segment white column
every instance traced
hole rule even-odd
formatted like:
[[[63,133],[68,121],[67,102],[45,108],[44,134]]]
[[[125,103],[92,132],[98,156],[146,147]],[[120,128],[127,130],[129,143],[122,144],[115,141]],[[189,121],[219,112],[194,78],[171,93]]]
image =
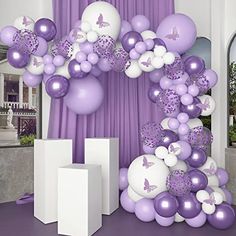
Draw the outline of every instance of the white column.
[[[28,90],[28,108],[31,109],[32,107],[32,87],[29,87]]]
[[[4,74],[1,73],[0,76],[0,107],[3,107],[4,103]]]
[[[23,108],[23,79],[21,75],[19,78],[19,108]]]

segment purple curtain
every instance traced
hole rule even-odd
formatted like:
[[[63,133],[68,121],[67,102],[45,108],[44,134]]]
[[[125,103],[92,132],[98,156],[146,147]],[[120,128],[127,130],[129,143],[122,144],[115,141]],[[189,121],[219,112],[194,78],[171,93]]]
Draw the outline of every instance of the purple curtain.
[[[69,110],[63,103],[63,99],[59,100],[52,99],[51,104],[48,138],[68,138],[73,139],[73,158],[74,162],[83,162],[84,144],[84,138],[89,137],[119,137],[120,141],[120,167],[127,167],[131,162],[135,158],[142,153],[142,146],[140,142],[140,137],[139,132],[142,125],[149,121],[154,121],[159,122],[163,118],[163,114],[155,104],[151,103],[147,96],[147,91],[151,84],[147,74],[137,79],[129,79],[122,73],[109,72],[103,74],[98,78],[101,82],[105,92],[105,96],[103,104],[98,111],[93,114],[86,116],[77,115]],[[146,15],[151,20],[151,29],[155,31],[160,21],[166,16],[173,13],[173,0],[111,0],[107,2],[111,2],[119,11],[122,19],[130,21],[132,17],[138,14]],[[81,19],[81,15],[86,6],[93,1],[87,0],[53,0],[54,17],[58,30],[58,38],[68,34],[76,20]]]

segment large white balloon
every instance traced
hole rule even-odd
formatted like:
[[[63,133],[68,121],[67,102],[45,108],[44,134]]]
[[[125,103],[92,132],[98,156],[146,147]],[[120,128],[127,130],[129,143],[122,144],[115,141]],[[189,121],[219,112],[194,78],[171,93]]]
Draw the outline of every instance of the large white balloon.
[[[224,192],[220,187],[214,186],[209,187],[215,191],[213,192],[217,192],[221,194],[223,198],[223,201],[226,201],[226,197]]]
[[[32,55],[31,55],[29,64],[28,65],[26,68],[29,72],[35,75],[39,75],[43,73],[44,71],[44,65],[43,58],[41,57],[36,56]]]
[[[201,120],[197,118],[193,118],[195,119],[189,119],[189,121],[187,123],[191,130],[192,129],[196,127],[203,126],[203,124]]]
[[[197,97],[199,98],[202,104],[200,104],[200,106],[202,110],[201,115],[204,116],[208,116],[212,114],[214,112],[216,105],[215,101],[211,96],[207,95],[205,95]]]
[[[207,161],[204,164],[204,165],[199,168],[198,169],[205,173],[208,176],[215,175],[217,169],[217,165],[215,160],[211,157],[207,157]]]
[[[155,69],[153,65],[152,66],[152,61],[154,57],[154,53],[152,51],[148,51],[143,54],[141,56],[138,61],[139,67],[140,67],[142,71],[149,72],[153,71]]]
[[[120,32],[121,23],[121,19],[119,14],[117,10],[112,4],[102,1],[97,1],[87,6],[84,11],[82,15],[82,22],[87,22],[91,25],[91,29],[96,32],[100,35],[108,35],[114,39],[115,41],[118,37]]]
[[[129,67],[125,70],[125,74],[130,78],[138,78],[140,75],[141,77],[142,71],[139,66],[138,61],[134,60],[131,60],[130,63]]]
[[[34,31],[34,25],[35,23],[33,19],[27,16],[21,16],[17,18],[16,19],[14,22],[14,26],[18,29],[20,30],[25,29],[29,30]]]
[[[67,78],[68,79],[71,77],[68,70],[68,66],[70,61],[66,61],[64,65],[60,67],[58,67],[55,73],[55,74],[63,76]]]
[[[156,156],[152,155],[143,155],[138,157],[131,163],[131,164],[128,170],[128,181],[131,188],[138,194],[143,197],[149,198],[153,198],[155,197],[160,193],[167,190],[166,185],[166,179],[169,174],[169,170],[162,160],[158,159]]]
[[[178,159],[177,164],[172,167],[170,167],[171,172],[172,171],[177,170],[181,170],[185,172],[187,172],[188,167],[187,166],[185,162],[181,160],[179,160]]]
[[[127,191],[129,198],[130,196],[130,199],[134,201],[135,202],[136,202],[143,198],[143,197],[138,194],[129,186],[128,187]]]
[[[208,186],[213,187],[211,186],[219,187],[219,181],[216,175],[210,175],[212,176],[207,176],[208,180]]]

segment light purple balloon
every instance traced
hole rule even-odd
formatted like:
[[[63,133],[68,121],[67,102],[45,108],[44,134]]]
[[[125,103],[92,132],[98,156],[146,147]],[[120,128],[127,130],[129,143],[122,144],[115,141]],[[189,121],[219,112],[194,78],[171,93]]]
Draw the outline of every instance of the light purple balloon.
[[[149,73],[149,78],[152,82],[157,83],[159,83],[161,78],[164,76],[164,71],[161,67],[161,69],[156,69]]]
[[[125,190],[128,186],[129,185],[128,180],[128,169],[126,168],[121,168],[119,171],[119,189],[121,190]]]
[[[187,113],[184,113],[183,112],[179,113],[179,115],[177,117],[178,121],[181,123],[187,123],[189,121],[189,117]]]
[[[186,223],[190,226],[196,228],[198,228],[202,226],[206,223],[207,218],[205,213],[202,210],[198,215],[192,218],[186,219],[185,220]]]
[[[60,55],[56,55],[53,60],[53,64],[58,67],[63,66],[65,62],[65,58],[64,57]]]
[[[187,93],[187,94],[182,95],[180,101],[181,99],[181,103],[186,106],[191,105],[192,104],[194,100],[193,101],[193,96]]]
[[[13,40],[14,36],[18,30],[18,29],[12,26],[5,26],[5,27],[1,29],[0,40],[1,41],[8,46],[11,47],[14,45],[14,41]]]
[[[147,145],[143,144],[143,150],[145,154],[154,154],[155,152],[156,147],[151,147]]]
[[[226,170],[220,167],[218,167],[216,173],[215,173],[219,181],[219,186],[222,186],[228,183],[229,179],[229,176]]]
[[[178,129],[179,125],[180,125],[179,121],[175,118],[170,118],[168,122],[168,125],[171,130],[175,130]]]
[[[89,74],[86,78],[82,79],[70,79],[70,86],[69,90],[67,94],[64,98],[65,103],[69,109],[77,114],[86,115],[90,114],[96,111],[101,105],[103,101],[104,95],[103,87],[102,86],[100,82],[96,78]]]
[[[181,77],[179,79],[173,80],[173,84],[177,85],[178,84],[184,84],[187,80],[188,78],[189,80],[189,76],[185,71],[183,75],[181,75]]]
[[[186,94],[188,90],[187,86],[184,84],[179,84],[177,85],[176,86],[176,90],[177,94],[181,96]]]
[[[139,59],[141,55],[135,50],[135,48],[131,49],[129,53],[130,59],[134,60],[138,60]]]
[[[92,67],[92,68],[90,72],[90,74],[96,77],[99,77],[102,73],[102,71],[97,67],[99,66],[95,65],[93,66]]]
[[[56,69],[56,67],[52,64],[46,64],[44,67],[44,72],[49,75],[55,74],[54,73]]]
[[[43,56],[47,53],[48,49],[48,45],[47,41],[43,38],[38,36],[37,39],[39,43],[37,48],[35,52],[33,53],[34,55],[42,57]]]
[[[89,73],[91,71],[92,67],[91,63],[88,61],[85,61],[81,62],[80,66],[82,71],[86,73]]]
[[[139,42],[135,44],[135,49],[139,54],[143,54],[146,50],[147,48],[145,43],[143,42]]]
[[[90,53],[87,58],[87,59],[90,63],[94,65],[98,63],[99,58],[97,54],[95,53]]]
[[[87,54],[93,53],[93,43],[90,43],[86,41],[86,42],[80,44],[80,50],[86,54],[89,55]]]
[[[165,76],[161,78],[160,81],[160,87],[164,90],[169,89],[172,85],[173,84],[171,79],[170,79],[166,76]]]
[[[154,220],[155,218],[155,212],[153,200],[144,198],[136,202],[135,209],[135,214],[137,218],[144,222],[150,222]]]
[[[104,72],[107,72],[111,70],[111,66],[108,59],[106,58],[100,58],[98,64],[97,64],[99,69]]]
[[[199,89],[197,85],[193,84],[194,85],[190,85],[188,88],[188,93],[194,97],[198,96],[199,92]]]
[[[87,56],[84,52],[80,51],[77,53],[76,52],[76,57],[75,57],[78,63],[80,63],[84,61],[86,61],[87,57]]]
[[[231,192],[227,189],[225,187],[221,187],[221,188],[225,195],[226,201],[228,204],[232,205],[233,201],[233,196]]]
[[[146,39],[144,42],[146,45],[147,50],[152,50],[154,46],[154,40],[152,39]]]
[[[183,123],[179,125],[178,130],[178,134],[181,135],[185,135],[189,133],[190,129],[188,125],[189,124],[183,124]]]
[[[138,15],[134,16],[131,20],[131,23],[133,30],[138,32],[140,33],[144,31],[149,29],[150,25],[150,21],[149,20],[146,16],[142,15]]]
[[[162,91],[162,89],[161,89],[159,84],[155,83],[157,84],[152,84],[148,91],[148,97],[150,100],[151,101],[154,103],[158,103],[160,94]]]
[[[52,75],[47,75],[45,72],[43,75],[43,82],[45,85],[47,81],[51,76]]]
[[[53,62],[53,57],[51,55],[47,54],[44,56],[43,55],[43,60],[44,64],[52,64]]]
[[[161,216],[157,213],[155,213],[155,219],[158,224],[162,226],[167,227],[173,224],[174,222],[175,217],[174,216],[170,217],[163,217]]]
[[[8,49],[7,53],[7,57],[8,63],[12,66],[16,68],[23,68],[27,66],[30,60],[30,56],[29,54],[18,49],[14,47],[12,47]]]
[[[29,87],[33,87],[34,88],[38,86],[42,81],[43,80],[43,76],[41,75],[36,75],[32,74],[26,70],[23,74],[23,77],[22,75],[24,83]]]
[[[130,213],[134,213],[135,209],[135,207],[136,203],[131,199],[130,198],[128,195],[127,189],[125,189],[122,193],[120,197],[120,201],[121,205],[126,211]]]
[[[214,71],[210,69],[206,69],[203,74],[206,78],[206,79],[209,83],[210,88],[214,87],[216,84],[218,80],[218,76],[215,71]]]
[[[192,153],[192,149],[190,145],[190,144],[185,141],[178,141],[177,143],[179,144],[181,149],[181,153],[178,155],[178,159],[183,160],[187,159],[191,154]]]
[[[130,23],[128,21],[124,20],[122,20],[120,33],[119,36],[120,41],[126,33],[130,31],[132,31],[132,27]]]

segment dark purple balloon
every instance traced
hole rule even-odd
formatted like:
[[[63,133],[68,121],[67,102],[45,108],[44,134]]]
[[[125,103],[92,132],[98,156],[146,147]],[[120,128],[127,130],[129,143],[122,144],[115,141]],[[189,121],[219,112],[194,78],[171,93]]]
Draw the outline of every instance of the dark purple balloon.
[[[47,81],[45,85],[46,90],[49,96],[51,96],[53,98],[59,98],[64,97],[67,93],[69,89],[69,80],[63,76],[59,75],[52,75]]]
[[[81,70],[81,66],[80,65],[76,60],[77,59],[72,59],[74,60],[71,60],[68,66],[68,70],[71,77],[74,78],[82,78],[86,76],[88,74],[86,73]]]
[[[195,56],[191,56],[187,58],[184,63],[185,67],[185,71],[190,75],[196,75],[202,73],[205,69],[205,63],[203,59],[199,57]]]
[[[178,137],[178,135],[174,132],[170,130],[164,129],[162,132],[162,136],[161,140],[159,144],[161,146],[165,146],[167,149],[171,143],[176,142],[179,140]]]
[[[178,198],[179,205],[178,212],[182,217],[187,218],[192,218],[198,215],[202,209],[201,204],[196,198],[195,194],[194,193],[190,193],[188,194]]]
[[[47,18],[42,18],[37,21],[36,22],[34,28],[34,32],[39,36],[45,39],[47,42],[53,40],[57,32],[56,26],[54,22],[51,20]]]
[[[211,225],[217,229],[226,229],[230,227],[234,224],[235,220],[235,212],[233,208],[228,204],[227,203],[223,203],[219,205],[216,205],[216,209],[214,213],[210,215],[207,216],[208,221],[210,225]]]
[[[130,52],[130,50],[134,48],[136,43],[142,41],[143,41],[141,34],[135,31],[129,31],[131,32],[127,32],[123,37],[121,41],[121,43],[123,47],[126,50],[124,51]]]
[[[154,200],[154,207],[156,211],[160,216],[165,217],[170,217],[175,215],[177,211],[178,207],[178,202],[175,196],[174,196],[167,192],[163,192],[158,195],[157,196]]]
[[[155,38],[153,39],[154,43],[154,47],[157,46],[164,46],[166,49],[166,46],[163,40],[159,38]]]
[[[192,190],[192,192],[196,192],[200,190],[202,190],[206,188],[208,184],[208,179],[206,175],[201,171],[197,169],[194,169],[188,172],[188,173],[190,177],[192,184],[191,192]]]
[[[160,87],[159,83],[155,83],[157,84],[152,84],[148,91],[148,96],[150,100],[154,103],[157,103],[159,100],[159,96],[162,91],[161,87]]]
[[[207,160],[207,156],[205,151],[199,148],[192,148],[192,152],[191,156],[187,159],[188,164],[192,167],[197,168],[201,167],[206,161]]]
[[[27,52],[23,52],[23,51],[14,47],[12,47],[8,49],[7,54],[7,59],[10,65],[11,65],[16,68],[23,68],[27,66],[29,62],[30,58],[30,56]]]
[[[183,112],[188,114],[190,118],[195,118],[199,117],[202,111],[200,107],[201,103],[200,99],[199,99],[195,97],[194,99],[193,97],[193,103],[189,105],[185,105],[181,104],[180,109]]]

